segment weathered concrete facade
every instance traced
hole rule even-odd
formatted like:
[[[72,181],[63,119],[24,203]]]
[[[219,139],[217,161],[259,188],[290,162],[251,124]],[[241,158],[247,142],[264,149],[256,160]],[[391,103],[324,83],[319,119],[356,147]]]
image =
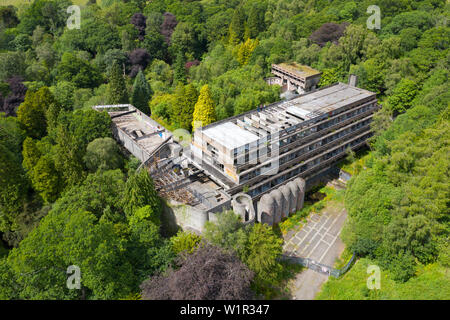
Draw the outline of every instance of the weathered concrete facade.
[[[178,225],[202,233],[206,221],[215,221],[219,213],[231,209],[242,218],[243,223],[259,223],[276,224],[302,208],[308,181],[326,170],[340,159],[346,156],[348,148],[356,149],[364,145],[371,135],[370,126],[374,112],[379,109],[375,93],[355,87],[356,78],[351,78],[351,84],[339,83],[238,115],[197,129],[190,145],[184,148],[173,139],[171,133],[135,108],[129,105],[122,111],[111,109],[114,135],[128,150],[142,161],[142,167],[149,171],[161,196],[168,200],[166,214],[171,215]],[[306,77],[304,83],[310,83],[312,89],[316,75],[311,75],[311,83]],[[109,109],[116,106],[97,106],[96,109]]]

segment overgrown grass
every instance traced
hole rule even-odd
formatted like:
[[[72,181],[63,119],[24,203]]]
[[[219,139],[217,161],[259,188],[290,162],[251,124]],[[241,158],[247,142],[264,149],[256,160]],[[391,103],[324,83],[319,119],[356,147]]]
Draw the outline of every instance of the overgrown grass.
[[[308,193],[313,193],[318,192],[326,194],[326,195],[323,199],[313,203],[310,201],[305,201],[304,206],[300,211],[298,211],[280,223],[279,226],[282,233],[285,234],[290,230],[296,226],[301,226],[306,223],[306,219],[310,214],[314,213],[318,213],[323,210],[326,206],[331,204],[331,202],[339,203],[343,202],[345,190],[337,190],[330,187],[325,186],[317,190],[313,190]]]
[[[444,267],[438,263],[430,264],[426,266],[420,266],[416,274],[416,276],[404,283],[395,282],[388,271],[381,270],[381,286],[380,290],[369,290],[366,283],[369,276],[367,273],[367,267],[375,263],[368,259],[364,258],[357,261],[353,267],[340,279],[330,278],[322,287],[321,292],[317,295],[316,299],[323,300],[422,300],[446,300],[450,299],[450,276],[449,269]]]
[[[346,159],[339,163],[339,168],[347,172],[353,176],[358,174],[366,165],[367,160],[369,159],[371,155],[370,150],[366,149],[361,149],[363,150],[358,150],[355,154],[354,159],[352,159],[348,157]]]

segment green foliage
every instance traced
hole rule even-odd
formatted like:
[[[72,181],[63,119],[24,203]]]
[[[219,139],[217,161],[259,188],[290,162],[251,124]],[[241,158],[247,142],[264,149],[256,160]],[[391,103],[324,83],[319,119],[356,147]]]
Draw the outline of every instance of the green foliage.
[[[137,75],[133,86],[133,90],[131,98],[131,104],[146,114],[150,114],[149,103],[150,98],[153,93],[151,88],[144,76],[144,75],[140,69]]]
[[[98,138],[89,143],[87,147],[85,156],[83,158],[87,168],[91,171],[96,171],[97,169],[106,170],[110,170],[117,169],[123,167],[123,159],[120,153],[121,152],[116,142],[112,138],[106,137],[108,138]]]
[[[112,67],[109,75],[108,92],[108,103],[113,104],[125,104],[129,102],[128,94],[124,78],[123,73],[118,63],[115,61]]]
[[[201,123],[201,126],[205,126],[216,121],[215,109],[214,102],[212,99],[210,90],[208,85],[204,85],[200,91],[198,100],[194,107],[193,120],[192,126],[195,130],[196,126],[196,122]]]
[[[206,241],[219,246],[225,249],[234,251],[238,256],[255,274],[253,286],[257,293],[265,293],[272,286],[279,282],[282,272],[282,266],[279,261],[282,251],[283,240],[278,237],[270,227],[264,224],[256,224],[245,228],[239,218],[232,210],[218,215],[215,222],[207,222],[202,236]]]
[[[56,118],[58,114],[59,107],[54,97],[46,86],[36,92],[28,91],[25,97],[25,101],[20,105],[17,114],[19,121],[30,137],[37,138],[43,137],[46,133],[47,127],[47,123],[54,124]]]
[[[173,250],[175,254],[178,254],[182,252],[186,252],[190,254],[193,253],[199,244],[201,240],[201,237],[191,232],[181,231],[179,231],[176,235],[170,238],[171,245]]]
[[[414,99],[418,92],[417,88],[417,84],[412,80],[405,78],[400,81],[397,85],[393,91],[392,95],[388,99],[389,107],[394,111],[399,113],[405,111],[411,107],[413,99]]]
[[[62,188],[60,176],[56,170],[55,165],[51,157],[47,155],[42,155],[38,161],[31,172],[31,181],[34,189],[39,192],[41,196],[46,203],[55,201],[57,198]]]
[[[131,216],[137,209],[148,205],[154,213],[158,214],[162,211],[161,201],[156,191],[152,180],[149,174],[146,170],[139,170],[139,171],[129,176],[125,186],[124,194],[122,200],[122,205],[127,216]]]
[[[376,261],[365,259],[360,259],[355,264],[343,277],[338,279],[330,278],[324,285],[321,291],[316,298],[320,300],[446,300],[450,299],[449,276],[444,267],[436,263],[425,266],[420,266],[416,276],[405,282],[398,282],[393,279],[391,272],[381,269],[381,290],[369,290],[366,283],[368,278],[367,267],[376,263]]]
[[[253,271],[255,272],[254,284],[258,290],[265,286],[274,284],[278,278],[282,268],[281,264],[278,260],[282,253],[283,240],[277,237],[273,231],[272,228],[265,224],[255,224],[249,233],[244,252],[241,256],[242,261]]]
[[[56,79],[59,81],[68,81],[74,84],[76,87],[81,88],[95,87],[99,85],[102,81],[102,76],[100,72],[96,67],[92,65],[87,61],[69,52],[65,52],[62,56],[61,61],[57,67],[57,72]]]
[[[74,299],[83,297],[94,299],[116,299],[129,293],[134,279],[130,263],[126,261],[123,253],[124,245],[123,241],[116,235],[112,224],[105,222],[95,223],[96,217],[91,213],[79,210],[69,210],[58,213],[50,213],[41,222],[21,243],[20,248],[13,249],[8,257],[7,263],[17,284],[15,296],[8,298],[33,299]],[[82,276],[82,290],[69,290],[66,285],[66,270],[69,265],[75,265],[80,268]]]

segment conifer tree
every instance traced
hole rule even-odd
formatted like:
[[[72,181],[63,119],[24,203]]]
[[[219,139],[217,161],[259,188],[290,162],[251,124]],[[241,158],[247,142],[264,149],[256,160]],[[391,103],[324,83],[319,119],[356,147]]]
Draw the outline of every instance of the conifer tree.
[[[214,102],[211,96],[211,93],[208,85],[205,85],[201,88],[198,100],[194,107],[193,120],[192,126],[195,131],[196,127],[196,121],[201,121],[201,126],[205,126],[212,123],[216,121],[215,108]]]
[[[125,104],[129,102],[128,94],[123,74],[122,75],[121,69],[118,63],[114,62],[111,69],[109,77],[108,94],[108,103],[113,104]]]
[[[186,74],[185,63],[186,63],[184,55],[182,52],[179,52],[176,57],[176,59],[174,65],[174,79],[176,83],[180,83],[185,84],[186,82]]]
[[[192,130],[192,125],[194,109],[196,103],[198,98],[198,92],[194,85],[190,84],[184,86],[180,83],[176,88],[174,93],[175,95],[175,102],[172,107],[170,111],[170,116],[174,123],[180,128],[190,131]]]
[[[243,39],[245,31],[245,18],[246,20],[245,14],[241,6],[235,9],[229,28],[229,43],[233,45],[236,45]]]
[[[141,111],[147,114],[150,114],[150,109],[148,103],[153,92],[141,69],[137,75],[134,82],[132,95],[131,99],[131,103],[137,108]]]

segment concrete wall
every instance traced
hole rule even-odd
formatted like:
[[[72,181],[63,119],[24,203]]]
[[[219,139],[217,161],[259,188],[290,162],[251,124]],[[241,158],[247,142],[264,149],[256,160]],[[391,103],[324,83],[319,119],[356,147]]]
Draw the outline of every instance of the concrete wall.
[[[268,193],[264,194],[258,202],[257,205],[257,221],[261,223],[266,223],[270,225],[279,223],[283,218],[287,218],[291,214],[303,208],[305,192],[305,181],[299,177],[294,180],[282,185]]]
[[[208,221],[208,214],[206,211],[200,210],[188,205],[182,204],[172,200],[170,200],[166,207],[165,205],[163,214],[165,215],[164,219],[171,221],[184,229],[190,229],[200,233],[203,231],[206,221]]]

